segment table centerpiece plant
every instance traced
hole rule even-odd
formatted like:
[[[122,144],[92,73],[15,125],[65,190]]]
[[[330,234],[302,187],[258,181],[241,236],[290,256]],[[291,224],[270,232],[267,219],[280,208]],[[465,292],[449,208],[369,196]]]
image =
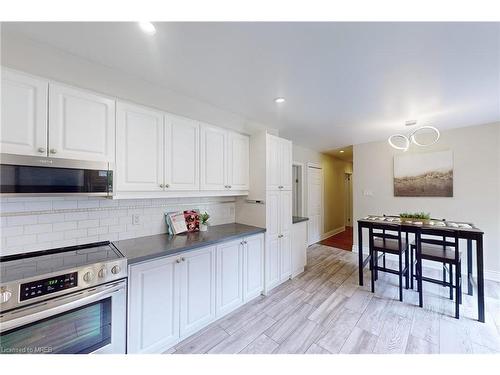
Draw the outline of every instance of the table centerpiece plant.
[[[205,210],[205,212],[199,215],[200,223],[200,231],[207,231],[208,229],[208,221],[210,217],[210,216]]]
[[[405,213],[400,213],[399,215],[401,222],[409,222],[420,221],[424,223],[424,224],[428,224],[430,221],[430,213],[419,212],[413,213],[403,212]]]

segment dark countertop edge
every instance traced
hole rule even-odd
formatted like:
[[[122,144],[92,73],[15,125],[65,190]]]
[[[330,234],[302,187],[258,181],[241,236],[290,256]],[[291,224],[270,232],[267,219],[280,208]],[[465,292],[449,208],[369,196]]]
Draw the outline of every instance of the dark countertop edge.
[[[292,222],[293,224],[302,222],[310,220],[309,219],[308,217],[292,216]]]
[[[131,259],[127,258],[127,264],[128,266],[143,262],[149,261],[166,257],[190,251],[209,246],[216,244],[225,242],[239,238],[258,234],[267,232],[265,228],[255,227],[256,228],[243,233],[238,233],[233,235],[229,235],[215,240],[211,240],[175,249],[166,253],[161,251],[161,250],[157,253],[144,256],[135,257]],[[121,249],[115,245],[119,250]]]

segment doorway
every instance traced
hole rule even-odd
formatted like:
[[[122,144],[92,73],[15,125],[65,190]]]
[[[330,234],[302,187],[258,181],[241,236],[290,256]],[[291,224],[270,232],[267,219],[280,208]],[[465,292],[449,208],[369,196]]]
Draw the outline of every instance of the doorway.
[[[303,205],[303,183],[304,179],[303,174],[303,167],[304,167],[302,163],[293,162],[292,169],[292,177],[293,181],[292,188],[292,216],[304,216]]]
[[[307,179],[308,183],[308,203],[307,207],[308,213],[308,244],[310,245],[320,241],[323,230],[323,171],[320,165],[315,163],[308,163],[308,175]]]
[[[352,194],[352,173],[345,173],[345,226],[348,227],[352,227],[352,220],[353,210],[352,203],[353,205]]]

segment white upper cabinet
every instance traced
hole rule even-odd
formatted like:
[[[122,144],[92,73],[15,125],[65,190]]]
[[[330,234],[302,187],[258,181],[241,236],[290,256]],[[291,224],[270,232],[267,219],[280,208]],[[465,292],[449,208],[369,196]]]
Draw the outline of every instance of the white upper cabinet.
[[[249,138],[248,136],[232,132],[228,132],[227,142],[228,146],[228,150],[227,152],[228,158],[227,169],[228,167],[227,176],[228,180],[227,183],[229,189],[238,190],[249,190]]]
[[[2,68],[1,97],[1,130],[0,137],[1,152],[15,154],[45,156],[47,155],[47,103],[48,81],[46,80],[15,72]]]
[[[164,149],[163,145],[164,137],[164,116],[162,112],[130,104],[117,102],[116,146],[117,150],[116,171],[116,191],[162,191],[164,182]]]
[[[199,181],[199,149],[200,145],[199,126],[198,122],[174,115],[166,115],[165,120],[165,190],[169,191],[178,190],[198,190],[200,186]]]
[[[114,162],[115,148],[115,100],[88,91],[82,90],[59,84],[51,83],[49,87],[49,157]]]
[[[201,190],[227,190],[227,132],[223,129],[203,124],[201,127]]]
[[[281,142],[281,155],[280,159],[281,163],[280,170],[280,175],[282,190],[286,190],[291,191],[292,189],[292,166],[293,162],[292,155],[292,142],[285,139],[281,139],[280,144]]]
[[[271,135],[268,134],[266,140],[266,180],[267,190],[292,190],[292,143],[288,140]]]

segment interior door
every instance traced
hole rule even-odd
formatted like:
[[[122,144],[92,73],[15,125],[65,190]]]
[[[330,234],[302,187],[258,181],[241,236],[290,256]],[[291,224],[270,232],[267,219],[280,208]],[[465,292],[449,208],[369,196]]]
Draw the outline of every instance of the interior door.
[[[87,91],[59,84],[49,84],[49,156],[60,158],[114,162],[115,150],[115,100]]]
[[[116,172],[116,191],[162,191],[164,182],[164,150],[163,146],[164,138],[163,113],[149,108],[118,102],[117,107],[117,120],[116,129],[117,133],[116,144],[117,149]]]
[[[219,317],[224,315],[243,304],[243,248],[242,239],[228,242],[217,246],[217,261],[216,284],[216,316]]]
[[[2,152],[12,154],[43,156],[47,156],[47,109],[48,81],[35,77],[15,72],[2,68],[1,94],[1,139],[0,143]]]
[[[179,275],[175,256],[131,266],[129,276],[128,325],[128,353],[154,353],[164,351],[179,338]]]
[[[209,247],[188,253],[182,256],[181,266],[180,299],[180,329],[181,337],[185,337],[205,326],[215,318],[215,304],[216,300],[215,289],[215,272],[216,268],[215,261],[215,247]]]
[[[227,159],[227,132],[223,129],[207,125],[201,125],[201,132],[201,190],[226,190],[227,182],[227,167],[226,163]]]
[[[322,201],[323,181],[322,169],[317,167],[308,166],[308,218],[309,216],[308,225],[308,244],[310,245],[319,241],[320,241],[323,227],[322,222],[322,215],[323,205]]]
[[[167,191],[176,190],[199,190],[199,124],[192,120],[173,115],[169,115],[165,117],[165,188]]]
[[[230,132],[228,135],[228,160],[227,164],[228,166],[228,184],[232,190],[249,190],[249,137],[245,135]]]

